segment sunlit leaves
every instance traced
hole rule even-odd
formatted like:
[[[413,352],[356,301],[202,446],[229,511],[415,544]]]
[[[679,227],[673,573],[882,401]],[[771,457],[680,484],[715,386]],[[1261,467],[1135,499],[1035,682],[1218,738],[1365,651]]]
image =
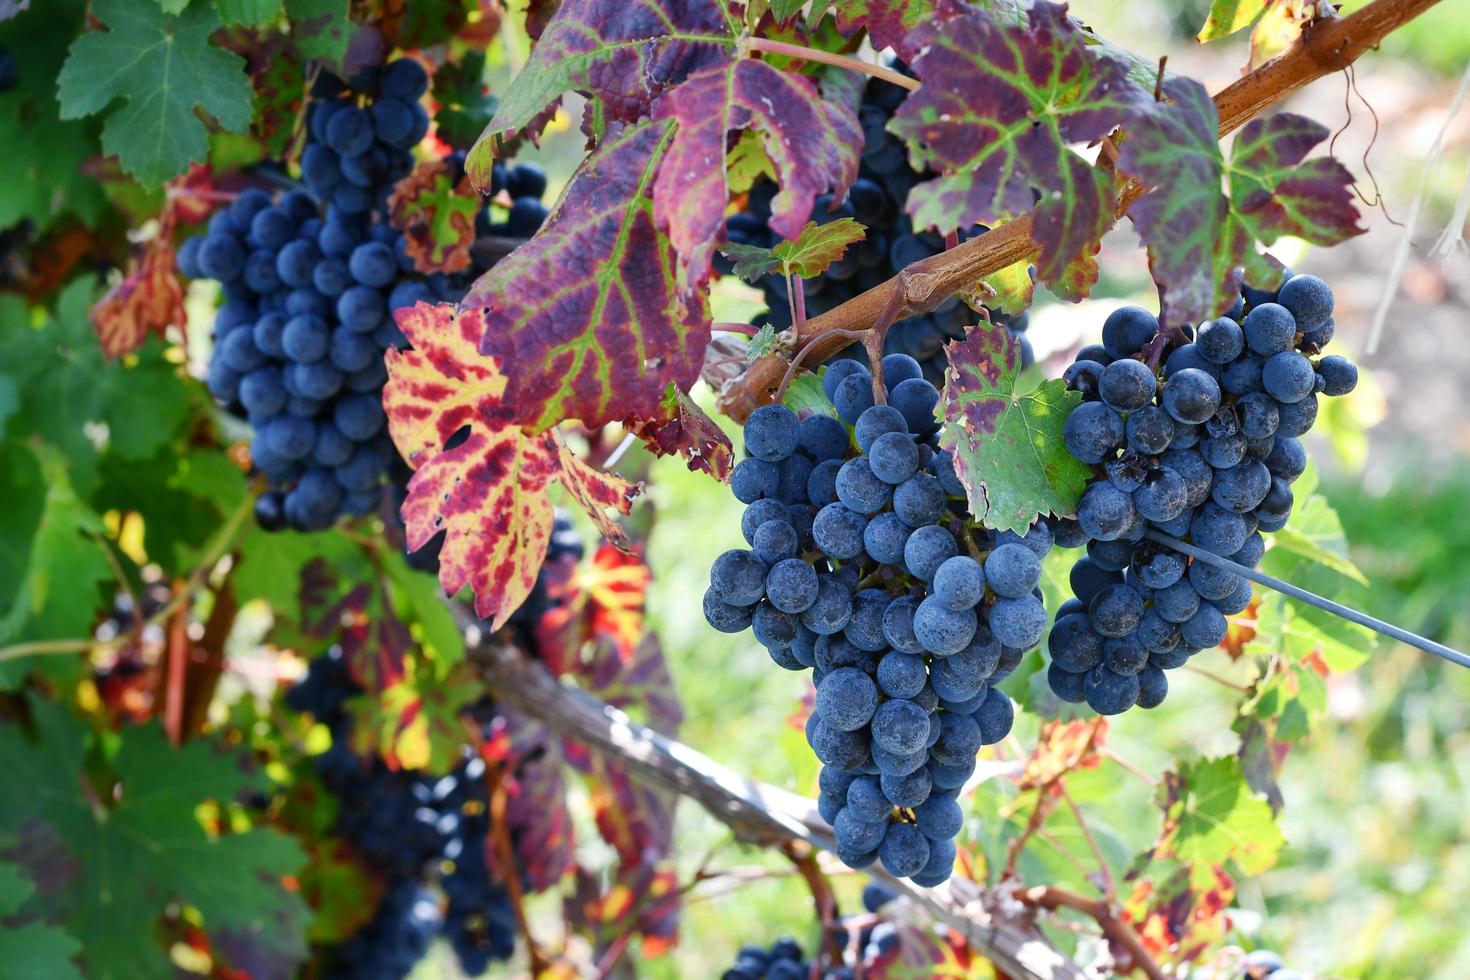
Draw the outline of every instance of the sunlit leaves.
[[[658,95],[694,71],[725,58],[732,41],[731,26],[719,0],[626,0],[614,4],[597,0],[564,0],[551,18],[527,62],[505,90],[499,109],[471,152],[465,166],[482,191],[490,186],[490,167],[499,142],[517,134],[564,94],[578,90],[597,98],[610,119],[627,123],[646,113]]]
[[[1205,22],[1198,33],[1197,41],[1206,42],[1219,39],[1234,33],[1252,24],[1273,0],[1213,0]]]
[[[389,213],[393,227],[404,233],[405,248],[420,273],[453,273],[468,269],[471,263],[471,247],[475,238],[475,218],[483,205],[466,178],[455,184],[448,161],[425,161],[396,185],[389,199]]]
[[[196,3],[176,17],[167,17],[153,0],[95,0],[91,12],[106,28],[89,31],[75,41],[57,80],[63,118],[73,119],[102,112],[120,98],[125,104],[109,113],[101,135],[104,152],[118,157],[123,167],[144,183],[158,184],[184,171],[189,163],[204,160],[207,152],[206,130],[194,110],[201,107],[229,131],[242,131],[250,124],[252,95],[242,59],[211,44],[209,37],[221,25],[211,5]]]
[[[843,105],[824,101],[812,80],[752,59],[739,59],[695,73],[660,103],[659,116],[677,120],[675,139],[660,167],[654,190],[655,212],[661,227],[666,227],[680,258],[691,267],[690,278],[698,278],[724,228],[724,210],[728,192],[725,174],[730,133],[750,129],[759,131],[781,188],[771,203],[770,228],[783,238],[796,239],[810,216],[815,197],[831,187],[840,199],[856,177],[860,131],[855,115]]]
[[[698,375],[710,332],[704,292],[680,280],[671,243],[655,224],[650,185],[673,136],[671,123],[651,120],[609,136],[583,164],[556,209],[538,233],[477,281],[461,305],[481,318],[484,328],[480,351],[515,369],[507,372],[503,404],[518,424],[539,432],[566,418],[594,426],[627,418],[656,417],[670,382],[685,391]]]
[[[923,84],[900,108],[888,128],[908,143],[915,167],[938,169],[942,176],[915,187],[907,203],[916,225],[946,232],[976,223],[991,223],[1036,208],[1032,236],[1041,249],[1037,275],[1047,283],[1062,279],[1070,262],[1093,248],[1113,221],[1113,175],[1090,164],[1071,147],[1101,138],[1126,119],[1133,107],[1152,97],[1128,77],[1126,64],[1090,47],[1062,6],[1040,0],[1030,11],[1026,25],[1013,25],[1000,16],[950,1],[939,4],[939,16],[915,29],[911,38],[925,48],[912,65]]]
[[[842,258],[849,246],[865,239],[866,230],[852,218],[843,218],[824,224],[809,220],[795,238],[782,240],[771,248],[732,243],[721,250],[732,260],[733,274],[752,283],[773,272],[805,278],[812,278],[822,274],[828,266]]]
[[[1348,171],[1331,157],[1304,161],[1306,154],[1329,134],[1325,127],[1303,117],[1286,113],[1250,122],[1238,136],[1227,168],[1218,144],[1218,115],[1213,101],[1199,83],[1178,77],[1164,84],[1169,100],[1138,111],[1121,150],[1120,168],[1156,187],[1133,204],[1128,213],[1148,249],[1151,272],[1160,290],[1165,320],[1176,323],[1196,322],[1222,313],[1233,302],[1240,284],[1239,268],[1244,266],[1246,281],[1266,288],[1280,283],[1280,264],[1258,252],[1256,242],[1269,245],[1283,235],[1294,235],[1322,245],[1333,245],[1361,232]],[[1222,176],[1228,176],[1229,194],[1222,192]]]
[[[1222,758],[1182,764],[1165,778],[1159,801],[1165,812],[1165,826],[1154,856],[1176,858],[1191,869],[1191,880],[1198,886],[1208,886],[1214,867],[1229,860],[1247,874],[1258,874],[1273,865],[1284,841],[1267,801],[1252,794],[1234,758]]]
[[[1063,444],[1062,431],[1067,415],[1081,400],[1081,393],[1068,391],[1061,380],[1047,381],[1029,391],[1017,391],[1016,383],[1020,370],[1020,346],[1004,328],[981,325],[965,341],[947,345],[950,361],[943,397],[944,422],[940,437],[941,445],[954,453],[955,470],[968,491],[970,512],[989,526],[1023,533],[1038,516],[1071,513],[1091,474],[1089,468],[1072,457]]]

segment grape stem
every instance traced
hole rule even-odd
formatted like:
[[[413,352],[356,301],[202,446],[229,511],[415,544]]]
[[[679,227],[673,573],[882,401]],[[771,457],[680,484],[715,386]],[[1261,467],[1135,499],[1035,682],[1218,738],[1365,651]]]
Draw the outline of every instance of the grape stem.
[[[1235,573],[1256,583],[1273,589],[1298,600],[1463,667],[1470,667],[1470,656],[1447,646],[1313,593],[1272,576],[1153,530],[1145,531],[1145,537],[1203,562]]]
[[[530,971],[533,976],[541,976],[550,964],[535,941],[524,907],[524,898],[519,871],[506,820],[507,792],[504,782],[504,764],[498,761],[487,764],[485,776],[489,797],[491,835],[496,852],[498,865],[502,869],[506,888],[528,955]]]
[[[797,59],[822,63],[868,75],[912,91],[920,88],[920,82],[896,71],[849,56],[820,50],[762,37],[747,38],[746,45],[749,50],[785,56]]]
[[[897,299],[899,308],[893,320],[925,312],[990,274],[1036,255],[1037,247],[1031,236],[1035,217],[1032,211],[907,268],[904,272],[923,272],[923,288],[910,291],[902,273],[807,321],[798,332],[799,344],[816,343],[818,359],[834,354],[842,345],[839,341],[874,326]],[[1286,52],[1236,80],[1214,96],[1222,139],[1280,100],[1316,79],[1344,69],[1389,34],[1436,4],[1440,0],[1374,0],[1350,15],[1313,23]],[[744,374],[726,383],[719,400],[720,410],[740,423],[756,408],[768,402],[789,367],[783,358],[773,355],[756,360]],[[1132,179],[1120,189],[1114,212],[1119,218],[1150,188]]]
[[[1087,898],[1065,890],[1049,886],[1038,886],[1023,891],[1019,896],[1022,902],[1034,908],[1054,911],[1063,908],[1069,908],[1082,913],[1095,921],[1110,942],[1126,951],[1131,961],[1131,967],[1141,970],[1151,980],[1167,980],[1167,976],[1154,960],[1130,924],[1115,913],[1111,902]]]
[[[807,343],[793,358],[775,394],[773,401],[779,404],[784,397],[787,389],[800,368],[808,353],[814,345]],[[856,342],[865,340],[864,334],[855,331],[833,330],[830,334],[840,337],[845,336],[850,340]]]

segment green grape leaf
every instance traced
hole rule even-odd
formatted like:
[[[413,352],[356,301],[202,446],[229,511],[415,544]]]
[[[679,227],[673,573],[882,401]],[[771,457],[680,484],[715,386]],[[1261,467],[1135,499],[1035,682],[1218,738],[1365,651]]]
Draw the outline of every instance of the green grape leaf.
[[[424,274],[461,272],[471,266],[471,248],[475,239],[475,218],[482,208],[481,199],[464,178],[457,185],[453,182],[450,164],[447,160],[431,160],[419,164],[412,172],[397,183],[388,201],[391,226],[404,233],[406,253],[413,259],[416,270]]]
[[[1061,437],[1066,417],[1082,400],[1080,392],[1068,391],[1064,382],[1054,378],[1025,393],[1016,389],[1021,359],[1020,345],[1003,327],[982,325],[972,330],[966,340],[946,345],[950,361],[942,401],[944,420],[940,435],[941,446],[954,454],[955,470],[968,492],[970,512],[990,527],[1023,533],[1038,516],[1071,514],[1092,472],[1067,451]]]
[[[732,261],[732,274],[752,284],[781,268],[781,263],[774,255],[772,248],[732,242],[721,247],[720,251]]]
[[[302,56],[310,60],[318,60],[337,70],[345,69],[353,41],[361,33],[371,29],[358,27],[350,18],[348,0],[285,0],[285,8],[291,23],[291,36]]]
[[[1274,0],[1213,0],[1207,17],[1196,38],[1200,42],[1207,42],[1228,36],[1252,24]]]
[[[992,224],[1032,209],[1038,193],[1032,236],[1041,250],[1036,272],[1048,284],[1063,280],[1076,256],[1090,254],[1114,220],[1114,178],[1070,148],[1105,136],[1152,96],[1129,78],[1127,64],[1089,45],[1085,34],[1067,17],[1066,6],[1038,0],[1024,25],[1011,24],[1001,15],[944,0],[936,16],[910,35],[925,48],[912,65],[923,86],[907,98],[887,127],[908,144],[915,169],[933,168],[942,174],[913,188],[907,206],[916,227],[934,227],[944,233],[979,223]]]
[[[726,181],[731,192],[737,194],[747,193],[761,178],[775,180],[775,169],[759,132],[748,129],[742,131],[726,155]]]
[[[1231,861],[1248,875],[1257,875],[1273,865],[1285,842],[1268,802],[1252,793],[1235,758],[1227,757],[1182,764],[1166,776],[1157,800],[1165,815],[1165,824],[1155,850],[1155,858],[1174,857],[1190,869],[1191,880],[1199,887],[1206,887],[1213,878],[1215,866]]]
[[[1030,273],[1030,260],[1021,260],[983,278],[976,288],[961,291],[960,296],[973,309],[978,310],[982,307],[1009,315],[1017,315],[1029,308],[1033,301],[1034,283]]]
[[[671,383],[661,404],[662,414],[654,419],[629,420],[626,424],[629,431],[643,439],[650,450],[661,456],[677,453],[686,459],[690,471],[703,470],[721,482],[726,481],[734,464],[733,448],[728,436],[689,395]]]
[[[696,71],[726,59],[735,39],[721,0],[681,0],[673,5],[659,0],[629,0],[611,5],[601,0],[564,0],[550,19],[528,60],[503,93],[500,107],[468,155],[465,168],[481,192],[488,190],[491,179],[491,164],[500,144],[519,133],[566,93],[576,90],[594,97],[612,121],[630,122],[646,114],[660,94]]]
[[[800,13],[807,0],[770,0],[770,12],[776,23],[784,23]]]
[[[1132,204],[1128,213],[1147,248],[1151,273],[1159,288],[1165,321],[1191,324],[1226,311],[1238,295],[1243,265],[1247,282],[1267,287],[1280,282],[1281,265],[1258,251],[1257,242],[1268,246],[1284,235],[1293,235],[1321,245],[1333,245],[1363,232],[1351,192],[1352,175],[1331,157],[1304,161],[1306,154],[1329,134],[1326,128],[1304,117],[1284,113],[1250,122],[1237,138],[1227,168],[1218,145],[1218,114],[1213,101],[1199,82],[1174,77],[1163,85],[1169,101],[1145,105],[1136,113],[1121,149],[1119,167],[1155,187]],[[1221,178],[1229,177],[1229,196],[1222,192]]]
[[[774,354],[779,346],[779,338],[777,332],[772,324],[767,323],[760,328],[747,344],[746,355],[751,361]]]
[[[826,397],[822,380],[828,368],[824,367],[816,372],[804,372],[798,373],[786,390],[782,403],[793,411],[799,413],[828,415],[837,418],[836,409]]]
[[[492,848],[487,856],[500,877],[507,873],[523,873],[529,890],[535,894],[555,887],[573,866],[574,824],[567,802],[567,770],[559,738],[543,724],[504,706],[500,711],[504,724],[481,752],[502,764],[502,771],[512,783],[506,799],[505,819],[515,851],[515,869],[502,869],[499,856]]]
[[[242,132],[251,122],[252,94],[241,57],[211,45],[209,37],[221,24],[212,7],[200,2],[176,17],[169,17],[150,0],[94,0],[92,13],[107,29],[87,31],[74,42],[58,78],[58,93],[64,119],[75,119],[103,112],[118,98],[126,104],[109,113],[102,131],[102,150],[118,157],[124,169],[145,184],[159,184],[184,172],[190,163],[205,161],[208,150],[205,126],[195,114],[196,106],[210,114],[227,131]]]
[[[802,234],[817,196],[830,189],[840,200],[856,178],[861,131],[853,111],[838,103],[825,101],[810,78],[780,70],[764,62],[743,57],[699,71],[669,93],[658,107],[658,116],[677,121],[674,140],[661,164],[653,191],[656,219],[668,232],[676,251],[698,271],[706,267],[715,242],[725,233],[724,211],[729,194],[725,176],[727,149],[731,132],[753,129],[761,131],[766,151],[779,177],[780,190],[771,202],[770,228],[779,236],[794,241]],[[824,235],[843,236],[844,231],[816,232],[809,241],[833,241]]]
[[[321,559],[336,567],[360,558],[360,548],[341,533],[333,531],[305,534],[292,531],[267,532],[252,524],[239,542],[239,556],[231,578],[237,597],[242,604],[253,599],[263,599],[279,621],[302,625],[301,584],[304,570],[312,561]]]
[[[102,586],[113,581],[114,575],[100,541],[106,530],[101,518],[78,497],[68,477],[65,459],[58,450],[43,444],[32,444],[44,486],[44,501],[39,520],[29,535],[28,550],[15,591],[5,596],[0,608],[0,643],[88,636],[96,610],[102,605]],[[33,657],[0,664],[0,688],[11,688],[36,661]],[[17,499],[23,492],[10,486],[5,499]],[[11,482],[13,474],[0,481],[0,487]]]
[[[834,262],[842,258],[849,246],[866,238],[866,229],[852,218],[843,218],[823,224],[809,220],[795,238],[783,240],[771,248],[734,243],[724,246],[721,250],[732,262],[732,271],[736,276],[752,283],[776,271],[806,279],[820,275]]]
[[[73,961],[82,944],[62,929],[39,922],[28,922],[19,926],[9,925],[0,932],[0,980],[31,980],[40,976],[52,980],[82,980],[83,976]],[[10,918],[23,907],[35,893],[35,886],[15,865],[0,862],[0,919]]]
[[[282,8],[282,0],[214,0],[215,7],[222,22],[226,25],[261,26],[270,24],[280,15]]]
[[[439,106],[435,116],[435,131],[439,138],[454,149],[468,150],[489,123],[499,106],[499,99],[490,93],[485,81],[485,55],[479,52],[471,52],[459,62],[442,66],[435,73],[433,90]]]
[[[304,856],[293,840],[273,830],[254,829],[219,835],[206,829],[195,810],[209,802],[226,807],[246,791],[265,789],[265,780],[203,738],[174,749],[156,725],[122,729],[109,772],[100,777],[88,763],[89,731],[60,704],[35,699],[29,703],[36,731],[30,740],[19,725],[0,727],[0,750],[10,769],[10,778],[0,785],[0,827],[13,833],[41,822],[63,851],[62,874],[48,861],[39,897],[30,904],[39,912],[57,916],[73,934],[88,937],[82,955],[89,978],[169,978],[175,974],[166,951],[155,938],[160,919],[171,905],[186,904],[198,910],[207,933],[247,934],[252,945],[293,966],[305,959],[306,906],[281,883],[304,864]],[[23,863],[37,853],[28,847],[11,855]]]
[[[508,368],[502,407],[531,432],[541,432],[568,418],[593,427],[626,418],[656,418],[670,382],[686,391],[698,376],[711,329],[706,300],[695,284],[680,283],[672,244],[656,225],[649,187],[673,136],[671,122],[648,121],[608,136],[583,164],[539,233],[477,280],[460,306],[477,314],[484,328],[479,350]]]
[[[47,231],[60,216],[73,212],[89,226],[95,224],[106,202],[102,184],[83,166],[97,154],[96,124],[93,120],[63,121],[53,85],[24,84],[7,93],[0,107],[0,143],[8,148],[0,158],[0,185],[7,189],[0,197],[0,227],[9,228],[27,219],[34,223],[37,234]],[[0,45],[13,55],[19,79],[54,79],[65,63],[67,43],[82,30],[83,12],[76,4],[42,3],[22,21],[0,23]]]

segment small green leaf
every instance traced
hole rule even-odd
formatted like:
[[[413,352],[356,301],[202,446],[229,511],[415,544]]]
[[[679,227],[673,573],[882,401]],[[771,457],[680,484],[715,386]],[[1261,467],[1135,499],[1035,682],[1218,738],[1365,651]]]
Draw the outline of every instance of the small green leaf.
[[[807,279],[820,275],[834,262],[842,258],[847,247],[866,238],[866,229],[853,218],[843,218],[823,224],[808,221],[795,239],[780,242],[772,248],[772,255],[781,261],[783,271]]]
[[[777,333],[773,325],[765,323],[748,343],[746,353],[748,358],[755,359],[773,354],[778,346]]]
[[[726,179],[731,193],[740,194],[748,192],[760,178],[775,180],[775,169],[759,132],[752,130],[743,130],[728,154],[726,160]]]
[[[310,60],[320,60],[335,69],[341,69],[352,40],[360,28],[350,19],[349,0],[285,0],[285,8],[291,23],[291,36],[302,56]]]
[[[1027,393],[1015,390],[1021,359],[1020,346],[1003,327],[980,325],[964,341],[948,345],[950,363],[943,395],[944,421],[940,436],[941,447],[953,451],[956,471],[968,492],[970,511],[990,527],[1024,533],[1039,515],[1072,513],[1092,471],[1068,452],[1061,437],[1067,415],[1083,400],[1080,392],[1069,391],[1061,379],[1048,380]]]
[[[208,150],[205,126],[195,114],[196,106],[211,114],[226,131],[242,132],[251,121],[252,93],[242,57],[213,46],[209,36],[221,26],[213,7],[200,3],[171,19],[151,0],[96,0],[91,11],[107,28],[85,32],[73,44],[57,81],[63,119],[74,119],[102,112],[120,98],[126,104],[110,113],[102,131],[102,150],[119,158],[123,168],[146,184],[159,184],[185,171],[190,163],[204,161]]]
[[[1207,42],[1225,37],[1247,27],[1261,15],[1271,0],[1213,0],[1206,20],[1196,38],[1199,42]]]
[[[455,149],[469,149],[500,106],[498,98],[490,93],[485,82],[485,56],[479,52],[472,52],[464,57],[462,61],[442,66],[435,72],[433,90],[440,107],[435,115],[436,131],[439,138]]]
[[[797,375],[787,389],[782,403],[796,413],[806,412],[837,417],[836,410],[824,393],[822,379],[827,369],[823,367],[819,372],[812,373],[804,372]]]
[[[223,23],[227,25],[260,26],[271,23],[280,15],[282,8],[282,0],[214,0],[216,9]]]
[[[1029,308],[1033,300],[1034,286],[1029,259],[1024,259],[985,277],[976,288],[960,292],[961,298],[973,309],[978,310],[983,307],[1009,315],[1016,315]]]
[[[1155,856],[1174,856],[1189,867],[1191,878],[1197,885],[1207,885],[1213,876],[1212,867],[1231,861],[1247,874],[1258,874],[1272,866],[1285,842],[1268,803],[1250,790],[1236,758],[1228,757],[1181,764],[1175,772],[1168,774],[1160,793],[1160,804],[1165,810],[1165,829]]]
[[[721,248],[721,252],[732,261],[732,271],[734,275],[749,282],[753,283],[779,269],[782,264],[774,257],[773,249],[741,243],[729,243]]]

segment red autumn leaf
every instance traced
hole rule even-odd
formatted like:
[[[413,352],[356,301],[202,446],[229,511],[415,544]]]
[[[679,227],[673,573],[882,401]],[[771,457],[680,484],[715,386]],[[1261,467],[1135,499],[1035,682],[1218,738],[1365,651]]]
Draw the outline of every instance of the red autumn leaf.
[[[1051,722],[1044,725],[1018,783],[1022,789],[1038,788],[1053,782],[1072,771],[1097,768],[1107,729],[1106,719]]]
[[[564,0],[548,20],[527,62],[503,93],[499,109],[468,156],[465,167],[481,192],[490,187],[491,165],[500,144],[532,124],[571,90],[586,93],[615,121],[628,122],[644,115],[660,94],[696,70],[726,58],[734,39],[721,0]],[[544,3],[533,13],[544,18]]]
[[[407,254],[413,259],[417,270],[426,274],[460,272],[471,265],[471,247],[475,238],[475,218],[481,207],[481,200],[465,178],[457,186],[453,183],[450,166],[445,160],[420,163],[410,175],[399,181],[389,199],[391,225],[405,234]]]
[[[575,670],[580,663],[580,654],[586,642],[610,639],[621,659],[632,659],[644,632],[644,610],[651,573],[640,554],[626,552],[605,543],[598,548],[590,563],[567,562],[554,566],[548,563],[541,575],[547,598],[547,609],[535,627],[537,647],[543,661],[558,675]]]
[[[675,119],[678,124],[674,141],[661,165],[654,187],[655,212],[661,227],[667,228],[676,250],[698,273],[706,268],[716,242],[723,234],[728,188],[726,174],[730,133],[750,129],[759,132],[782,189],[771,202],[770,228],[783,238],[796,239],[811,215],[814,198],[831,188],[835,199],[843,198],[857,175],[861,130],[854,114],[845,105],[824,101],[812,80],[746,57],[694,73],[662,101],[658,117]]]
[[[605,514],[610,506],[626,514],[637,489],[614,475],[593,471],[578,460],[553,433],[530,437],[511,422],[502,393],[508,388],[495,359],[478,354],[475,344],[482,331],[479,310],[456,314],[449,304],[421,304],[398,313],[398,323],[413,346],[407,351],[388,350],[386,357],[389,377],[384,389],[384,406],[393,440],[408,463],[415,468],[402,509],[408,550],[419,550],[442,529],[446,531],[439,570],[440,583],[451,596],[467,585],[474,591],[476,612],[498,630],[531,592],[544,560],[554,518],[547,488],[558,479],[599,524],[621,541],[621,533]],[[452,449],[444,450],[452,436],[467,428],[466,439]]]
[[[922,48],[910,37],[910,31],[934,15],[934,3],[930,0],[837,0],[835,7],[838,26],[844,31],[866,28],[876,50],[891,47],[906,61],[912,61]]]
[[[686,393],[671,385],[660,404],[661,414],[655,417],[629,420],[624,425],[632,432],[643,439],[650,450],[661,456],[677,453],[685,458],[691,471],[703,470],[722,482],[727,481],[733,465],[733,448],[728,436]]]
[[[671,123],[652,120],[608,136],[584,163],[541,231],[478,280],[460,306],[483,317],[482,352],[515,369],[507,374],[503,402],[526,429],[538,433],[565,419],[577,419],[590,428],[627,418],[658,417],[663,396],[670,383],[687,390],[698,374],[711,330],[707,305],[695,283],[680,283],[670,240],[654,224],[654,204],[648,193],[654,174],[673,137]]]
[[[162,337],[170,325],[183,326],[187,319],[183,305],[183,289],[179,281],[174,248],[166,236],[158,235],[148,246],[141,259],[134,261],[124,279],[110,290],[94,307],[92,314],[101,349],[108,357],[116,357],[137,349],[152,335]]]
[[[543,725],[502,706],[492,738],[481,747],[481,754],[501,767],[506,788],[505,818],[516,855],[516,869],[498,869],[496,848],[487,848],[487,855],[497,879],[503,880],[509,873],[521,873],[530,892],[540,892],[556,886],[573,864],[574,829],[566,801],[566,768],[559,740]]]

